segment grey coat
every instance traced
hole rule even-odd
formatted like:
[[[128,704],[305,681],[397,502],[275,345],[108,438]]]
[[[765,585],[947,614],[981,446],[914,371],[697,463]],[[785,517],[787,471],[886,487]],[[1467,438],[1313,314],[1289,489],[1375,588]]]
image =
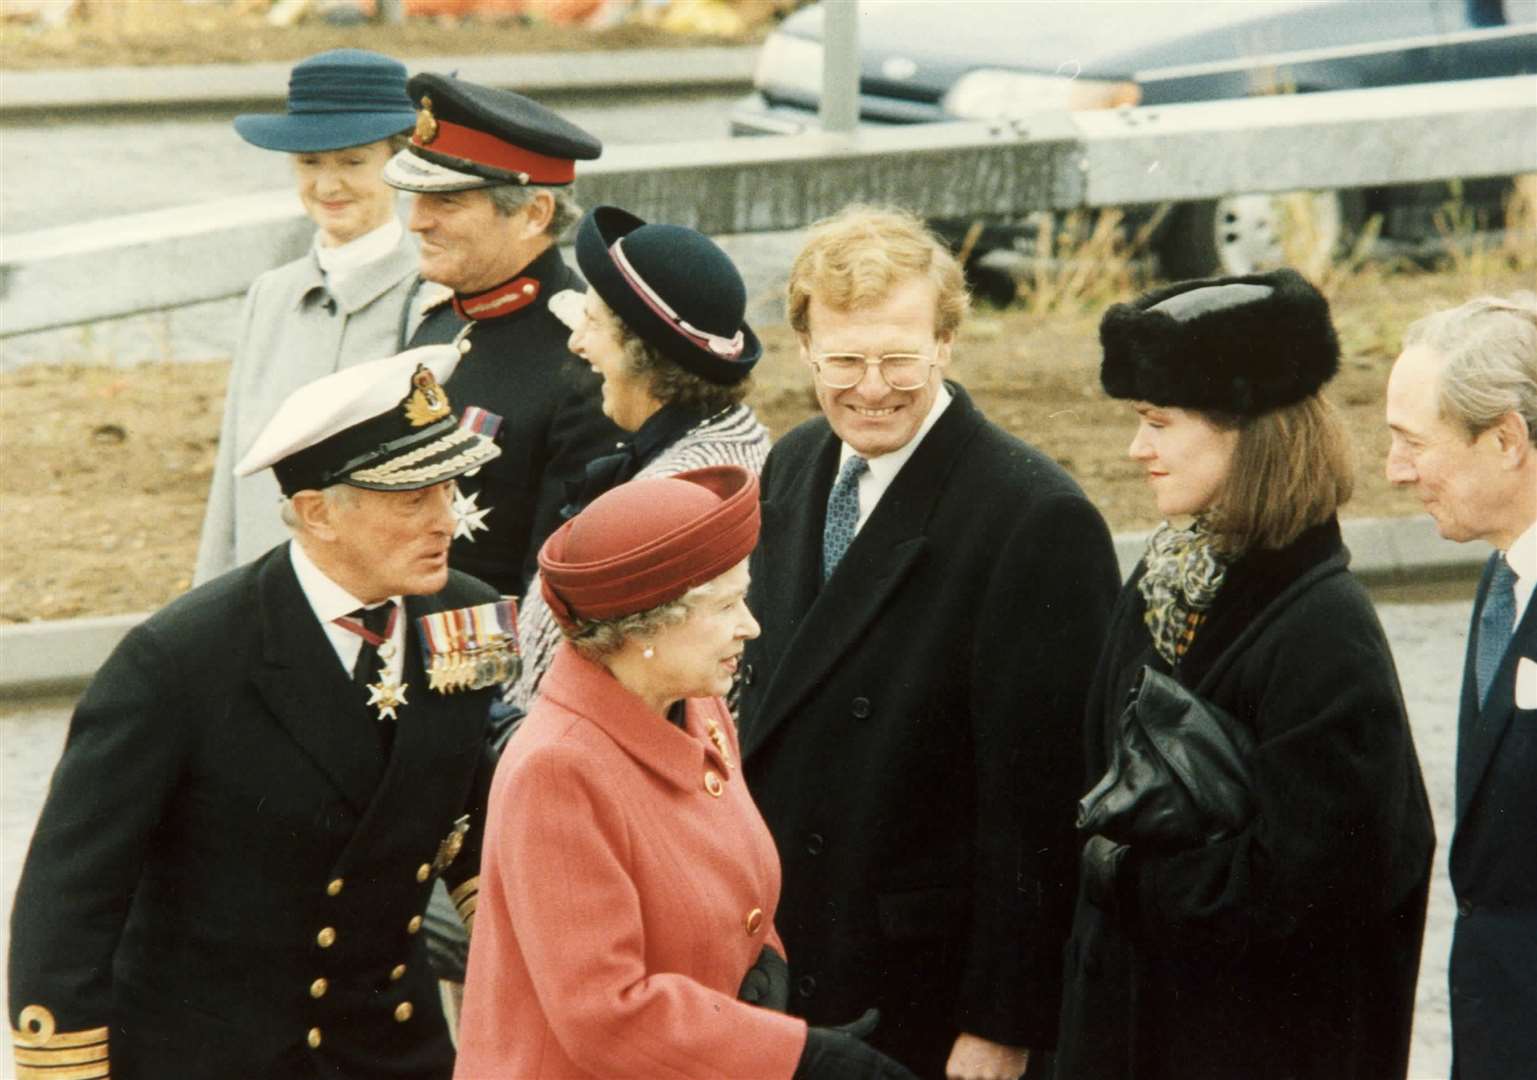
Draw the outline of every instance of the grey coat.
[[[219,447],[206,508],[193,583],[201,583],[253,559],[290,537],[279,516],[279,489],[271,471],[236,479],[233,470],[282,401],[299,386],[354,364],[385,357],[399,350],[402,310],[416,283],[417,250],[414,238],[406,232],[389,254],[363,267],[334,286],[328,286],[313,252],[259,276],[246,295],[226,396]],[[416,293],[420,303],[438,295],[433,285]]]

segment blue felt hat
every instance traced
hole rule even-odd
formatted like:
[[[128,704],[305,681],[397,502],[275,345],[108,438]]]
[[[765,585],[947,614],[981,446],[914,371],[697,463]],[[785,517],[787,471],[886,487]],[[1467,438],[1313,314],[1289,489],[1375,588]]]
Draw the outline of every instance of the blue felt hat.
[[[291,72],[286,114],[242,114],[234,119],[235,130],[245,141],[264,149],[294,153],[319,152],[369,144],[409,130],[415,122],[415,108],[406,91],[407,69],[400,62],[375,52],[353,49],[332,49],[297,63]]]

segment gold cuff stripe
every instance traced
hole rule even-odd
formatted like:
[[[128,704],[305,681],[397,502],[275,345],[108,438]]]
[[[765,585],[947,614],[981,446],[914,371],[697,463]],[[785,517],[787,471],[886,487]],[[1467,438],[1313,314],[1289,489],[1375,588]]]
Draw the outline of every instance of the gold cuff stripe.
[[[467,920],[474,915],[477,907],[478,895],[467,898],[456,905],[457,910],[462,920]]]
[[[449,892],[450,899],[457,904],[465,898],[478,894],[478,874],[468,879]]]
[[[61,1068],[27,1066],[18,1064],[17,1080],[110,1080],[110,1064],[104,1060],[99,1062]]]
[[[54,1015],[46,1007],[34,1004],[23,1008],[18,1017],[21,1028],[12,1030],[13,1041],[17,1047],[52,1049],[75,1047],[107,1042],[110,1028],[105,1026],[74,1032],[57,1032]]]
[[[38,1049],[18,1047],[14,1050],[15,1062],[20,1065],[55,1066],[104,1061],[108,1058],[108,1045],[106,1039],[93,1045],[74,1048],[48,1048]]]

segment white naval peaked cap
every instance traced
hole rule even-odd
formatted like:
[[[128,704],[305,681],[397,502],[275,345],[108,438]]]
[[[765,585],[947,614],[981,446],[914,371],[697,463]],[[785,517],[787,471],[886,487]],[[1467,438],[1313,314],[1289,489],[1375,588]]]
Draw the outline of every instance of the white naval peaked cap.
[[[341,483],[378,490],[409,490],[429,486],[480,467],[500,454],[499,448],[484,436],[460,427],[443,386],[462,359],[458,350],[451,345],[429,345],[343,369],[293,390],[266,425],[234,471],[240,477],[273,467],[284,494]]]

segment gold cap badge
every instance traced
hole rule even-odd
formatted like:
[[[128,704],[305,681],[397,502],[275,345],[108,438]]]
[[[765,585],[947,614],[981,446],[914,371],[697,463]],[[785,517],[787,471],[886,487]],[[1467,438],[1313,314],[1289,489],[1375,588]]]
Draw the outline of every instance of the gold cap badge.
[[[411,425],[418,428],[426,426],[450,415],[450,406],[446,393],[436,380],[432,372],[424,365],[418,364],[412,378],[413,389],[404,402],[405,415]]]
[[[432,104],[430,95],[424,95],[417,113],[414,134],[415,141],[421,145],[427,145],[434,141],[438,134],[438,124],[432,113]]]

